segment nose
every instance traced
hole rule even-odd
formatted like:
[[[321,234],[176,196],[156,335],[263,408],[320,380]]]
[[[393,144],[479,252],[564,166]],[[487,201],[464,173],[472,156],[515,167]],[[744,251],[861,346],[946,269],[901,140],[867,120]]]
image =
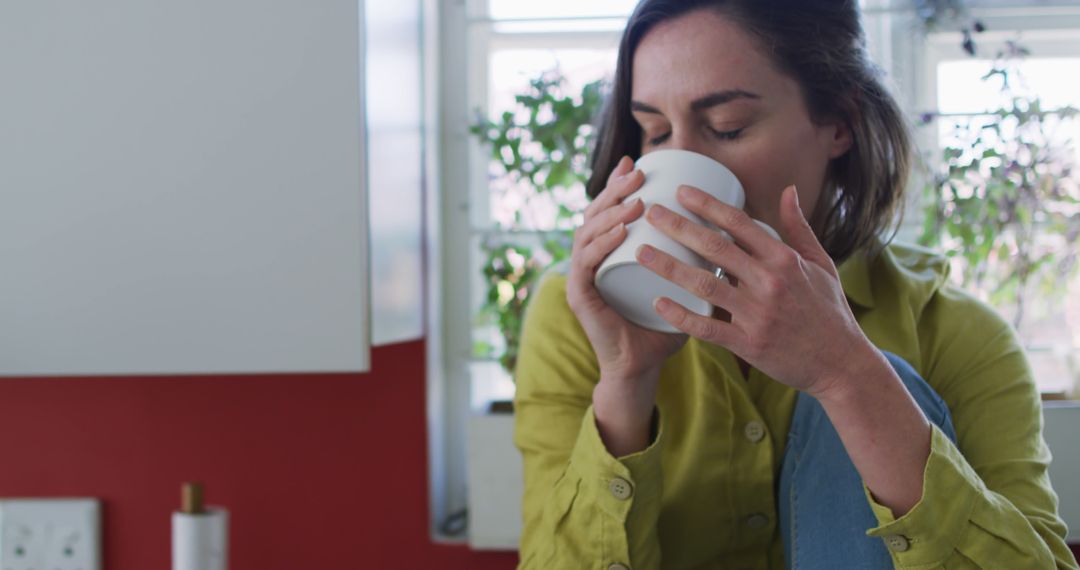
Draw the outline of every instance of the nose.
[[[673,126],[669,148],[689,151],[708,156],[709,154],[707,144],[696,131],[696,129],[681,125]]]

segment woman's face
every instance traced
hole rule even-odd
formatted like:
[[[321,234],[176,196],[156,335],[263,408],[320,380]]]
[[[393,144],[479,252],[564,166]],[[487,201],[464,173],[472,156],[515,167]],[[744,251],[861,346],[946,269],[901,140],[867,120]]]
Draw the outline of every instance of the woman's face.
[[[792,183],[798,187],[800,205],[808,218],[819,201],[829,161],[845,153],[850,146],[850,131],[840,123],[812,123],[797,81],[779,72],[753,39],[733,21],[710,10],[698,10],[657,25],[642,38],[633,59],[632,113],[642,130],[642,154],[661,149],[684,149],[707,155],[728,167],[740,180],[746,192],[746,212],[779,230],[779,201],[783,190]]]

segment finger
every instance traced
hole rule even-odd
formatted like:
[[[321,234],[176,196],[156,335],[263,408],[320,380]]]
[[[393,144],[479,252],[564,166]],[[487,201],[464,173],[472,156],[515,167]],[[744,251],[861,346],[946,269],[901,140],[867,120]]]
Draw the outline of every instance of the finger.
[[[610,185],[615,179],[628,173],[632,170],[633,162],[629,156],[623,156],[616,165],[612,172],[610,173],[606,182],[606,185]]]
[[[639,189],[644,182],[644,173],[639,170],[633,170],[613,179],[589,206],[585,209],[585,216],[586,220],[615,204],[620,203],[623,199]]]
[[[600,212],[575,231],[575,239],[580,241],[583,246],[587,246],[597,236],[606,233],[619,224],[628,224],[634,221],[644,213],[644,203],[640,198],[631,202],[616,205]]]
[[[678,285],[692,294],[732,313],[740,313],[743,308],[737,289],[726,280],[717,277],[714,273],[686,264],[667,253],[647,245],[642,245],[637,251],[636,258],[640,264],[662,277]]]
[[[691,212],[727,232],[741,246],[755,256],[766,256],[781,250],[783,245],[766,232],[744,211],[719,200],[699,189],[689,186],[680,186],[677,193],[677,200]]]
[[[766,270],[761,264],[732,241],[718,232],[703,226],[661,205],[657,204],[650,207],[646,213],[646,217],[650,224],[658,228],[664,233],[697,253],[710,262],[746,281],[754,283],[758,282]]]
[[[611,187],[614,182],[622,178],[633,170],[633,160],[628,156],[623,156],[609,175],[606,181],[604,190],[587,206],[584,212],[586,220],[597,211],[601,206],[597,203],[603,195],[607,188]]]
[[[587,220],[601,211],[621,202],[624,198],[637,191],[644,182],[644,173],[639,170],[633,170],[615,178],[589,205],[585,211],[585,219]]]
[[[726,348],[736,353],[741,352],[742,342],[745,336],[736,324],[724,322],[720,320],[700,315],[665,297],[660,297],[654,303],[654,309],[660,317],[677,329],[689,335]]]
[[[574,254],[571,269],[571,274],[567,284],[567,296],[573,310],[591,313],[604,310],[606,306],[595,285],[595,277],[597,268],[607,256],[625,240],[626,235],[626,227],[620,224],[607,233],[600,236],[590,244],[582,248]]]
[[[799,205],[797,188],[793,185],[785,189],[781,199],[780,218],[785,242],[800,255],[822,267],[835,276],[837,275],[834,263],[819,241]]]
[[[597,268],[608,255],[624,241],[627,234],[625,225],[618,224],[607,232],[600,235],[586,245],[581,246],[574,256],[573,267],[578,270],[581,277],[586,278],[586,282],[591,285],[593,281],[593,277]]]

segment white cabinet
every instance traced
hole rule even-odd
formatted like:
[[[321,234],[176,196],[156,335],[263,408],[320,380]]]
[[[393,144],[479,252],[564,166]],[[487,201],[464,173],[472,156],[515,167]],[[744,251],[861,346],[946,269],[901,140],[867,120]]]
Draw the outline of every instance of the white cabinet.
[[[0,3],[0,73],[4,84],[0,109],[0,375],[82,375],[363,371],[368,368],[368,257],[363,138],[362,2],[309,3],[284,0],[257,0],[160,2],[44,0]]]
[[[423,109],[421,79],[422,70],[420,0],[398,0],[366,3],[366,108],[369,217],[370,224],[372,344],[376,346],[421,338],[424,332],[423,249],[424,200]]]

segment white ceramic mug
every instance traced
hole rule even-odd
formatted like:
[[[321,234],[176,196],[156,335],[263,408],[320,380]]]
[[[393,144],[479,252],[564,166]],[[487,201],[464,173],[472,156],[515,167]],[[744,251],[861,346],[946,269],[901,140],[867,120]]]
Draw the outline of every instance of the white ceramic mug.
[[[635,253],[641,245],[647,244],[667,253],[689,265],[716,272],[717,268],[692,250],[671,238],[650,224],[643,216],[627,226],[627,238],[601,263],[594,282],[605,302],[630,321],[652,330],[675,333],[680,332],[665,321],[654,311],[653,302],[658,297],[667,297],[701,315],[710,316],[713,305],[638,264]],[[700,189],[721,201],[740,209],[744,208],[745,196],[741,184],[731,171],[715,160],[694,152],[674,149],[654,151],[643,156],[636,162],[636,168],[642,170],[645,176],[644,184],[638,191],[624,199],[624,204],[642,198],[646,210],[656,202],[695,222],[718,231],[717,227],[685,209],[676,199],[678,186],[689,185]],[[774,230],[762,222],[755,220],[775,238],[780,239]]]

